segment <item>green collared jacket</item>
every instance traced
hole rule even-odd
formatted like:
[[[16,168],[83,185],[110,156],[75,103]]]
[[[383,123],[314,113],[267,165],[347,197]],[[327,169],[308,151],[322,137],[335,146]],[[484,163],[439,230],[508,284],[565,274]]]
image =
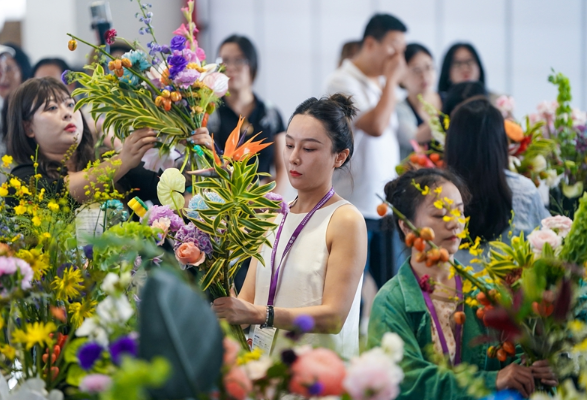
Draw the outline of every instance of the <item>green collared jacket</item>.
[[[467,395],[465,390],[458,386],[454,374],[449,371],[440,371],[437,365],[427,360],[424,348],[432,343],[431,332],[431,319],[418,282],[412,271],[409,258],[400,268],[398,274],[384,285],[375,298],[370,317],[368,335],[368,348],[379,346],[385,332],[396,332],[404,342],[404,355],[401,364],[405,377],[400,387],[401,393],[397,399],[425,399],[468,400],[473,398]],[[486,387],[492,391],[496,389],[497,372],[508,364],[501,363],[495,358],[490,358],[486,356],[489,343],[473,347],[469,345],[472,340],[486,333],[486,329],[476,317],[473,309],[465,305],[466,321],[463,328],[462,362],[479,367],[478,375],[484,378]]]

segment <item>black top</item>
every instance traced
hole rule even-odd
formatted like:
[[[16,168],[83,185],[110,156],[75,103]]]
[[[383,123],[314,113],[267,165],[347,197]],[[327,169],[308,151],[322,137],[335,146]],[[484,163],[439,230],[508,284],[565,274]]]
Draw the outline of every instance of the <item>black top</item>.
[[[141,165],[132,169],[117,182],[118,188],[122,194],[134,189],[129,195],[129,199],[137,195],[141,200],[145,201],[149,200],[155,204],[160,205],[157,195],[157,186],[159,178],[155,172],[147,170]],[[44,188],[49,195],[54,195],[63,191],[65,187],[64,177],[60,177],[55,179],[49,178],[47,173],[39,167],[36,171],[43,176],[39,181],[39,187]],[[27,183],[35,174],[35,169],[33,163],[29,163],[15,166],[10,174]],[[10,207],[17,205],[14,198],[7,198],[7,202]]]
[[[416,118],[416,123],[418,127],[422,124],[424,123],[424,121],[420,116],[413,105],[411,103],[407,97],[406,100],[406,101],[410,108],[414,114]]]
[[[274,136],[286,130],[281,115],[277,109],[263,102],[258,96],[254,95],[255,102],[255,106],[249,117],[245,119],[240,132],[246,132],[246,136],[245,141],[250,139],[254,135],[260,132],[255,141],[265,139],[264,143],[274,142]],[[214,134],[215,141],[223,150],[230,134],[237,125],[239,117],[224,101],[210,117],[207,126],[211,134]],[[258,155],[259,163],[258,172],[262,172],[269,173],[274,161],[274,146],[269,146],[261,151]]]

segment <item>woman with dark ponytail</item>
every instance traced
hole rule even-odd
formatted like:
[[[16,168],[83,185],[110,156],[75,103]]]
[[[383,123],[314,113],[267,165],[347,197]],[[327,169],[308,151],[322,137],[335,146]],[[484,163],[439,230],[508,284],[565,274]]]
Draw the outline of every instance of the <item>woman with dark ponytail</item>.
[[[472,344],[477,339],[488,335],[487,329],[475,315],[475,310],[454,300],[462,293],[462,280],[456,276],[451,276],[449,263],[442,263],[430,268],[416,258],[417,250],[412,246],[411,256],[400,268],[398,274],[385,284],[376,296],[370,317],[368,343],[369,347],[378,346],[385,332],[393,332],[399,335],[405,344],[401,365],[405,375],[400,387],[401,394],[396,399],[474,400],[458,384],[454,374],[429,361],[426,348],[432,347],[437,354],[444,354],[454,366],[461,362],[478,367],[476,374],[490,391],[509,389],[518,390],[526,399],[535,390],[534,379],[541,379],[544,385],[557,385],[556,379],[547,361],[538,361],[528,367],[487,357],[487,349],[491,343],[483,342],[476,346]],[[433,243],[447,252],[453,262],[461,241],[458,235],[465,227],[455,218],[444,220],[445,216],[457,208],[462,215],[469,201],[469,193],[463,181],[451,172],[437,169],[421,169],[408,172],[386,185],[385,190],[386,200],[392,204],[418,228],[429,227],[435,232]],[[394,214],[393,223],[403,241],[411,229]],[[455,311],[463,311],[466,317],[463,325],[456,325],[452,317]],[[438,188],[447,208],[438,209],[434,204],[437,199],[435,192]],[[428,187],[431,195],[424,195],[417,189],[416,184],[423,188]]]
[[[290,206],[290,212],[277,218],[278,229],[267,238],[274,248],[265,245],[261,250],[264,266],[253,260],[239,296],[221,298],[214,301],[212,308],[218,316],[233,324],[252,325],[251,335],[254,346],[269,351],[277,330],[291,330],[299,317],[310,316],[315,323],[303,340],[307,343],[332,347],[347,359],[358,354],[360,291],[363,271],[366,259],[367,233],[364,219],[355,207],[335,193],[331,186],[334,170],[344,166],[352,156],[354,146],[351,121],[357,111],[349,98],[340,94],[320,99],[310,98],[298,106],[289,122],[286,134],[286,147],[283,154],[291,185],[298,191],[298,197]]]

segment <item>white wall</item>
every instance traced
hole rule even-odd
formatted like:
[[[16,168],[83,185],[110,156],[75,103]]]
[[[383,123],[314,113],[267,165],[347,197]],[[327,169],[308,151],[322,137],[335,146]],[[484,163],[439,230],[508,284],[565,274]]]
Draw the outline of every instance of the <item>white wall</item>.
[[[575,105],[587,110],[587,0],[280,0],[196,0],[201,33],[199,39],[211,59],[215,59],[218,44],[231,33],[245,34],[253,40],[260,53],[260,67],[256,88],[262,97],[277,104],[285,118],[289,117],[295,106],[308,97],[321,95],[324,81],[336,65],[340,48],[345,41],[360,38],[366,22],[374,12],[390,12],[403,20],[409,28],[408,41],[418,41],[429,47],[435,56],[438,65],[450,44],[458,40],[471,41],[477,48],[485,66],[488,86],[492,91],[514,95],[517,104],[516,117],[531,112],[540,101],[554,99],[556,89],[546,81],[551,67],[571,77]],[[74,54],[67,50],[67,31],[85,38],[95,38],[90,26],[89,0],[28,0],[24,25],[24,45],[33,62],[48,56],[60,56],[79,65],[84,64],[87,47],[82,45]],[[185,0],[145,0],[153,4],[154,24],[158,38],[162,43],[169,40],[182,19],[179,9]],[[130,39],[148,39],[137,34],[141,24],[134,16],[137,10],[137,1],[110,0],[114,24],[120,35]]]

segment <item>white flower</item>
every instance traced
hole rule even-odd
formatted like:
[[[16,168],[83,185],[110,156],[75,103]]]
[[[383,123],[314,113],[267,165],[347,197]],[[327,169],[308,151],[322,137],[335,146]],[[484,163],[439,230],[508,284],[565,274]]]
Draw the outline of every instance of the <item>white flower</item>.
[[[96,313],[102,323],[107,325],[118,324],[125,324],[134,312],[126,296],[119,296],[117,297],[109,296],[101,302],[100,302],[96,309]]]
[[[116,273],[109,272],[104,279],[101,285],[101,289],[106,293],[109,294],[113,294],[117,292],[116,287],[119,281],[119,277]]]
[[[549,229],[554,231],[560,236],[564,238],[570,232],[573,222],[569,217],[557,215],[543,219],[541,222],[543,229]]]
[[[535,156],[531,161],[532,167],[534,172],[538,173],[547,169],[547,162],[544,156],[539,154],[540,155]]]
[[[545,180],[545,184],[550,188],[553,188],[559,185],[561,178],[562,180],[563,174],[558,175],[556,170],[552,169],[549,169],[545,171],[546,176]]]
[[[157,172],[161,170],[166,170],[173,167],[177,159],[181,157],[181,153],[174,148],[172,148],[167,152],[156,148],[148,149],[142,159],[144,163],[144,168],[152,171]]]
[[[351,364],[347,371],[347,375],[343,382],[343,386],[351,397],[355,400],[387,400],[396,398],[399,394],[399,385],[403,379],[404,375],[402,369],[393,362],[388,353],[381,348],[375,348],[364,353],[359,357],[352,359]]]
[[[573,122],[573,126],[575,127],[580,126],[585,126],[587,122],[587,113],[576,108],[573,108],[571,114],[571,118]]]
[[[403,356],[404,342],[398,334],[390,332],[386,332],[383,337],[381,343],[381,347],[384,351],[390,355],[392,360],[397,363],[402,360]]]
[[[562,187],[563,194],[568,198],[575,198],[580,196],[583,192],[583,183],[584,182],[580,181],[572,185],[568,185],[567,183],[563,182]]]
[[[229,78],[225,74],[218,72],[213,72],[204,78],[203,78],[202,82],[207,86],[213,91],[215,96],[220,97],[224,96],[228,90],[228,82]]]
[[[259,359],[250,361],[242,366],[246,374],[250,380],[258,380],[266,377],[267,371],[272,365],[273,363],[271,358],[267,356],[263,356]]]
[[[79,337],[84,337],[88,336],[92,340],[105,347],[108,345],[108,334],[104,328],[100,326],[95,318],[86,318],[80,327],[76,331],[76,335]]]
[[[513,172],[517,172],[517,167],[521,165],[521,161],[517,157],[513,156],[510,155],[508,159],[508,169]]]
[[[170,168],[164,171],[157,186],[157,195],[162,205],[167,205],[172,209],[177,211],[184,208],[185,201],[183,195],[185,188],[186,179],[178,169],[174,168]]]

